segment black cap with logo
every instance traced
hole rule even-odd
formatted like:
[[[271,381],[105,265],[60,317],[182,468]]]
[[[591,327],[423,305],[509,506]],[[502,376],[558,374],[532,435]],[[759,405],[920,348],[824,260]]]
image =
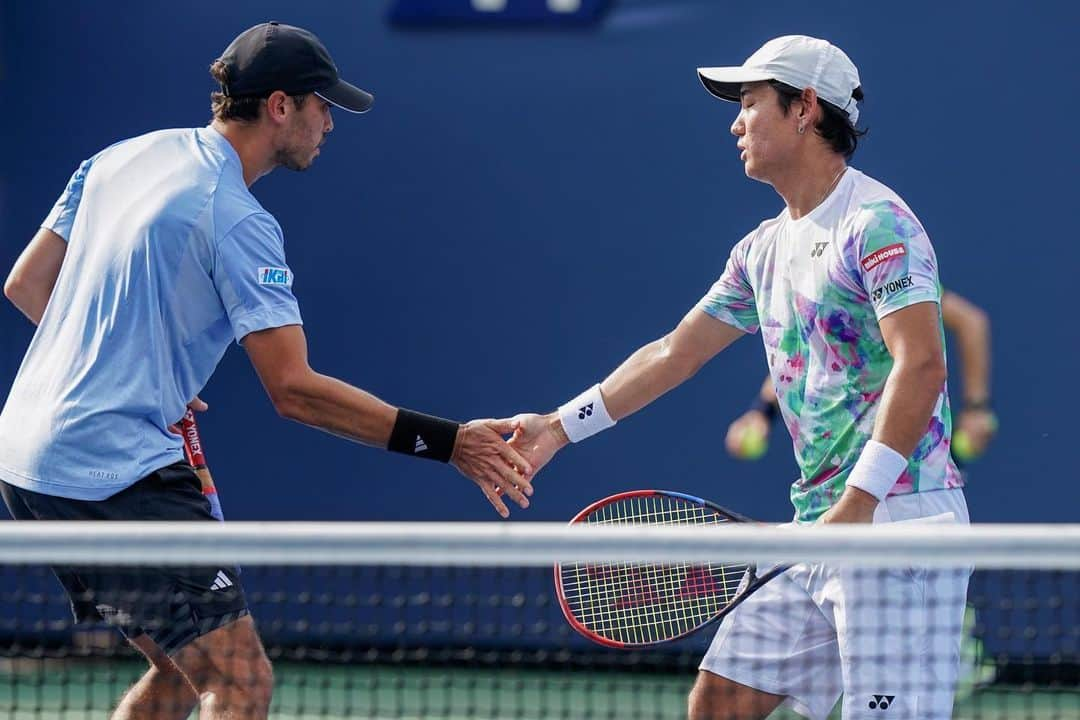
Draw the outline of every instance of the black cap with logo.
[[[314,93],[328,102],[349,112],[360,113],[369,110],[374,100],[372,95],[341,79],[335,65],[326,48],[315,35],[304,29],[276,22],[266,22],[246,30],[230,43],[220,58],[227,68],[228,83],[222,87],[222,92],[229,97],[266,97],[279,90],[291,95]]]

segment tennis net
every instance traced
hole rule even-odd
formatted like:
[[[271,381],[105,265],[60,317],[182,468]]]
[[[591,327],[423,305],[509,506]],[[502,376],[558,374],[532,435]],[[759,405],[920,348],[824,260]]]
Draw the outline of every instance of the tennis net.
[[[570,527],[545,523],[423,524],[344,524],[244,523],[181,525],[161,523],[0,523],[0,718],[105,718],[148,666],[109,623],[167,632],[146,607],[183,605],[178,597],[144,599],[139,584],[122,580],[131,573],[211,572],[210,593],[229,599],[241,585],[274,674],[270,718],[430,718],[448,720],[522,718],[686,718],[689,691],[719,623],[664,645],[616,649],[594,643],[569,627],[554,588],[552,565],[573,566],[580,577],[622,577],[624,591],[591,600],[596,605],[648,607],[653,593],[704,596],[715,591],[703,569],[728,561],[771,567],[779,563],[799,563],[754,595],[775,613],[763,621],[753,598],[737,611],[722,659],[747,684],[793,694],[770,718],[789,718],[831,707],[834,669],[824,643],[813,641],[778,671],[766,657],[781,637],[761,625],[808,611],[797,603],[798,593],[833,592],[814,582],[819,563],[846,580],[847,604],[819,603],[826,625],[843,613],[863,665],[874,665],[886,687],[867,687],[850,705],[872,718],[933,717],[925,704],[955,693],[952,718],[1044,720],[1080,718],[1080,526],[851,526],[818,528],[726,527]],[[75,599],[100,611],[97,621],[74,624],[66,595],[50,567],[93,578],[107,571],[118,585],[97,593],[77,587]],[[154,717],[197,717],[195,695],[175,701]],[[927,594],[917,597],[879,591],[922,574]],[[947,580],[975,568],[964,597]],[[959,675],[949,679],[951,640],[958,637]],[[722,696],[707,706],[714,718],[729,718]],[[681,570],[657,584],[655,563]],[[216,574],[237,565],[240,574]]]

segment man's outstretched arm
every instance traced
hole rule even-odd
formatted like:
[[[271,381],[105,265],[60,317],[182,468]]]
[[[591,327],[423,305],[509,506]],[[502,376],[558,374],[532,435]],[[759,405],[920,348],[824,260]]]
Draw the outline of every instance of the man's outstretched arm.
[[[536,472],[553,457],[556,452],[572,440],[582,439],[607,426],[600,418],[609,418],[611,424],[636,412],[694,375],[705,363],[745,333],[741,330],[716,319],[696,307],[691,309],[675,329],[666,335],[639,348],[602,382],[558,410],[544,415],[524,414],[513,417],[516,429],[510,444],[521,452]]]
[[[248,333],[242,342],[277,412],[284,417],[360,443],[448,461],[478,485],[501,516],[510,515],[499,494],[504,493],[524,508],[532,491],[528,478],[533,471],[528,462],[500,437],[513,431],[509,420],[475,420],[461,425],[395,407],[364,391],[340,380],[316,372],[309,366],[306,338],[299,324]]]

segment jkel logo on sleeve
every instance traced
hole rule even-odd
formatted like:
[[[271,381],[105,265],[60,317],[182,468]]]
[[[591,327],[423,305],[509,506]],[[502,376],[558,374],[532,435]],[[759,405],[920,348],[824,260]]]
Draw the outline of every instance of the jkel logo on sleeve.
[[[292,283],[292,277],[291,273],[287,268],[265,267],[258,267],[258,281],[260,285],[278,286],[289,287]]]

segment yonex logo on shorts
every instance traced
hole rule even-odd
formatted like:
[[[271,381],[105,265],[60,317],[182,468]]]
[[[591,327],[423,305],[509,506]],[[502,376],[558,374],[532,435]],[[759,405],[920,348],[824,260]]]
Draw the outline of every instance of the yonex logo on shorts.
[[[872,699],[867,706],[871,709],[887,710],[896,696],[880,695],[874,695]]]
[[[278,286],[289,287],[292,283],[292,279],[291,272],[286,268],[264,267],[258,267],[258,281],[260,285]]]
[[[906,248],[904,244],[900,243],[895,243],[884,247],[862,258],[860,262],[864,271],[868,271],[888,260],[895,257],[906,255]]]

